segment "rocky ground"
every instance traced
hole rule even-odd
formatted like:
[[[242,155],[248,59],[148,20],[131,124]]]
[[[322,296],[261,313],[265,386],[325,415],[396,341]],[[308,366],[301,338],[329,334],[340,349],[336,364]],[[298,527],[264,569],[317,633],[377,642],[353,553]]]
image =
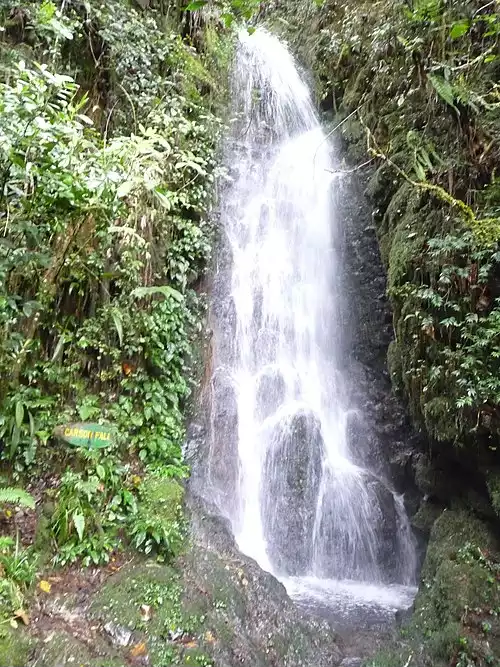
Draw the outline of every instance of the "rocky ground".
[[[183,551],[174,562],[167,564],[137,556],[122,555],[105,568],[84,570],[70,569],[61,574],[48,572],[40,582],[32,614],[24,633],[7,636],[0,644],[0,665],[50,667],[76,664],[86,667],[137,665],[202,665],[264,667],[278,666],[301,667],[309,666],[334,667],[342,662],[341,643],[332,627],[324,620],[314,618],[300,611],[287,596],[284,587],[274,578],[261,570],[254,561],[239,554],[226,522],[212,512],[199,499],[190,499],[191,530]]]

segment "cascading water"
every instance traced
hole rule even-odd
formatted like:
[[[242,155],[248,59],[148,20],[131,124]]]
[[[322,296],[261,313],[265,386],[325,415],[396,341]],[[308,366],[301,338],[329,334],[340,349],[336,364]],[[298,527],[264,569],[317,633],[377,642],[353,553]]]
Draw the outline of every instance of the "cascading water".
[[[234,75],[235,121],[227,158],[233,180],[222,198],[221,221],[230,260],[216,275],[214,329],[215,333],[210,474],[210,493],[230,520],[240,549],[284,581],[292,595],[323,599],[344,597],[347,589],[359,600],[369,591],[368,582],[380,594],[391,583],[396,591],[388,603],[393,606],[409,600],[415,572],[415,550],[403,503],[385,481],[352,462],[346,428],[355,408],[346,402],[348,379],[342,375],[342,337],[338,242],[340,221],[336,220],[331,191],[335,187],[330,147],[318,122],[307,87],[285,45],[260,28],[254,34],[241,33]]]

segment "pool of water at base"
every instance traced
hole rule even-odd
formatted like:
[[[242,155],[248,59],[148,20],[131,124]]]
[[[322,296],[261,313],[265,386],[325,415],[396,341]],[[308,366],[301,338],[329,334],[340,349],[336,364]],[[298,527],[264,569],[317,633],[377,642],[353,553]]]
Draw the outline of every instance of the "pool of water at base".
[[[393,584],[375,584],[357,581],[321,579],[314,577],[288,577],[281,580],[290,596],[297,605],[316,615],[331,621],[340,634],[353,629],[367,631],[393,627],[396,622],[396,612],[407,610],[412,606],[417,591],[416,587]]]

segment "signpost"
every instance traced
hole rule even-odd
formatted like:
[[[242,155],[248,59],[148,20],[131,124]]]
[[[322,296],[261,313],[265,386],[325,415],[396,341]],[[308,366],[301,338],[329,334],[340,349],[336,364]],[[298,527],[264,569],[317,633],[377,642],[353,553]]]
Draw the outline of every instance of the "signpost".
[[[57,427],[54,431],[54,435],[72,446],[90,449],[99,449],[108,447],[113,444],[113,439],[114,431],[111,426],[94,423],[72,423]]]

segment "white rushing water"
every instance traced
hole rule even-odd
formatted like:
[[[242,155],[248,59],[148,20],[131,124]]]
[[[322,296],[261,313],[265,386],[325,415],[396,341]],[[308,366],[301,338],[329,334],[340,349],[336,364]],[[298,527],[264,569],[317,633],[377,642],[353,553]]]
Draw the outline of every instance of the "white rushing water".
[[[234,75],[235,122],[228,157],[232,181],[222,199],[221,222],[231,257],[230,270],[225,273],[232,317],[215,323],[216,382],[222,374],[230,386],[236,412],[233,431],[224,425],[228,458],[237,454],[234,478],[214,493],[224,513],[230,517],[239,548],[281,579],[297,599],[320,597],[335,607],[349,599],[377,601],[380,607],[404,606],[411,594],[416,565],[414,544],[403,504],[387,483],[351,461],[346,424],[355,407],[347,404],[348,379],[342,375],[341,337],[350,333],[342,331],[338,241],[341,225],[332,202],[333,166],[330,146],[320,126],[307,88],[288,49],[275,37],[260,28],[254,34],[241,33]],[[229,393],[218,399],[227,406]],[[221,424],[212,423],[214,434]]]

